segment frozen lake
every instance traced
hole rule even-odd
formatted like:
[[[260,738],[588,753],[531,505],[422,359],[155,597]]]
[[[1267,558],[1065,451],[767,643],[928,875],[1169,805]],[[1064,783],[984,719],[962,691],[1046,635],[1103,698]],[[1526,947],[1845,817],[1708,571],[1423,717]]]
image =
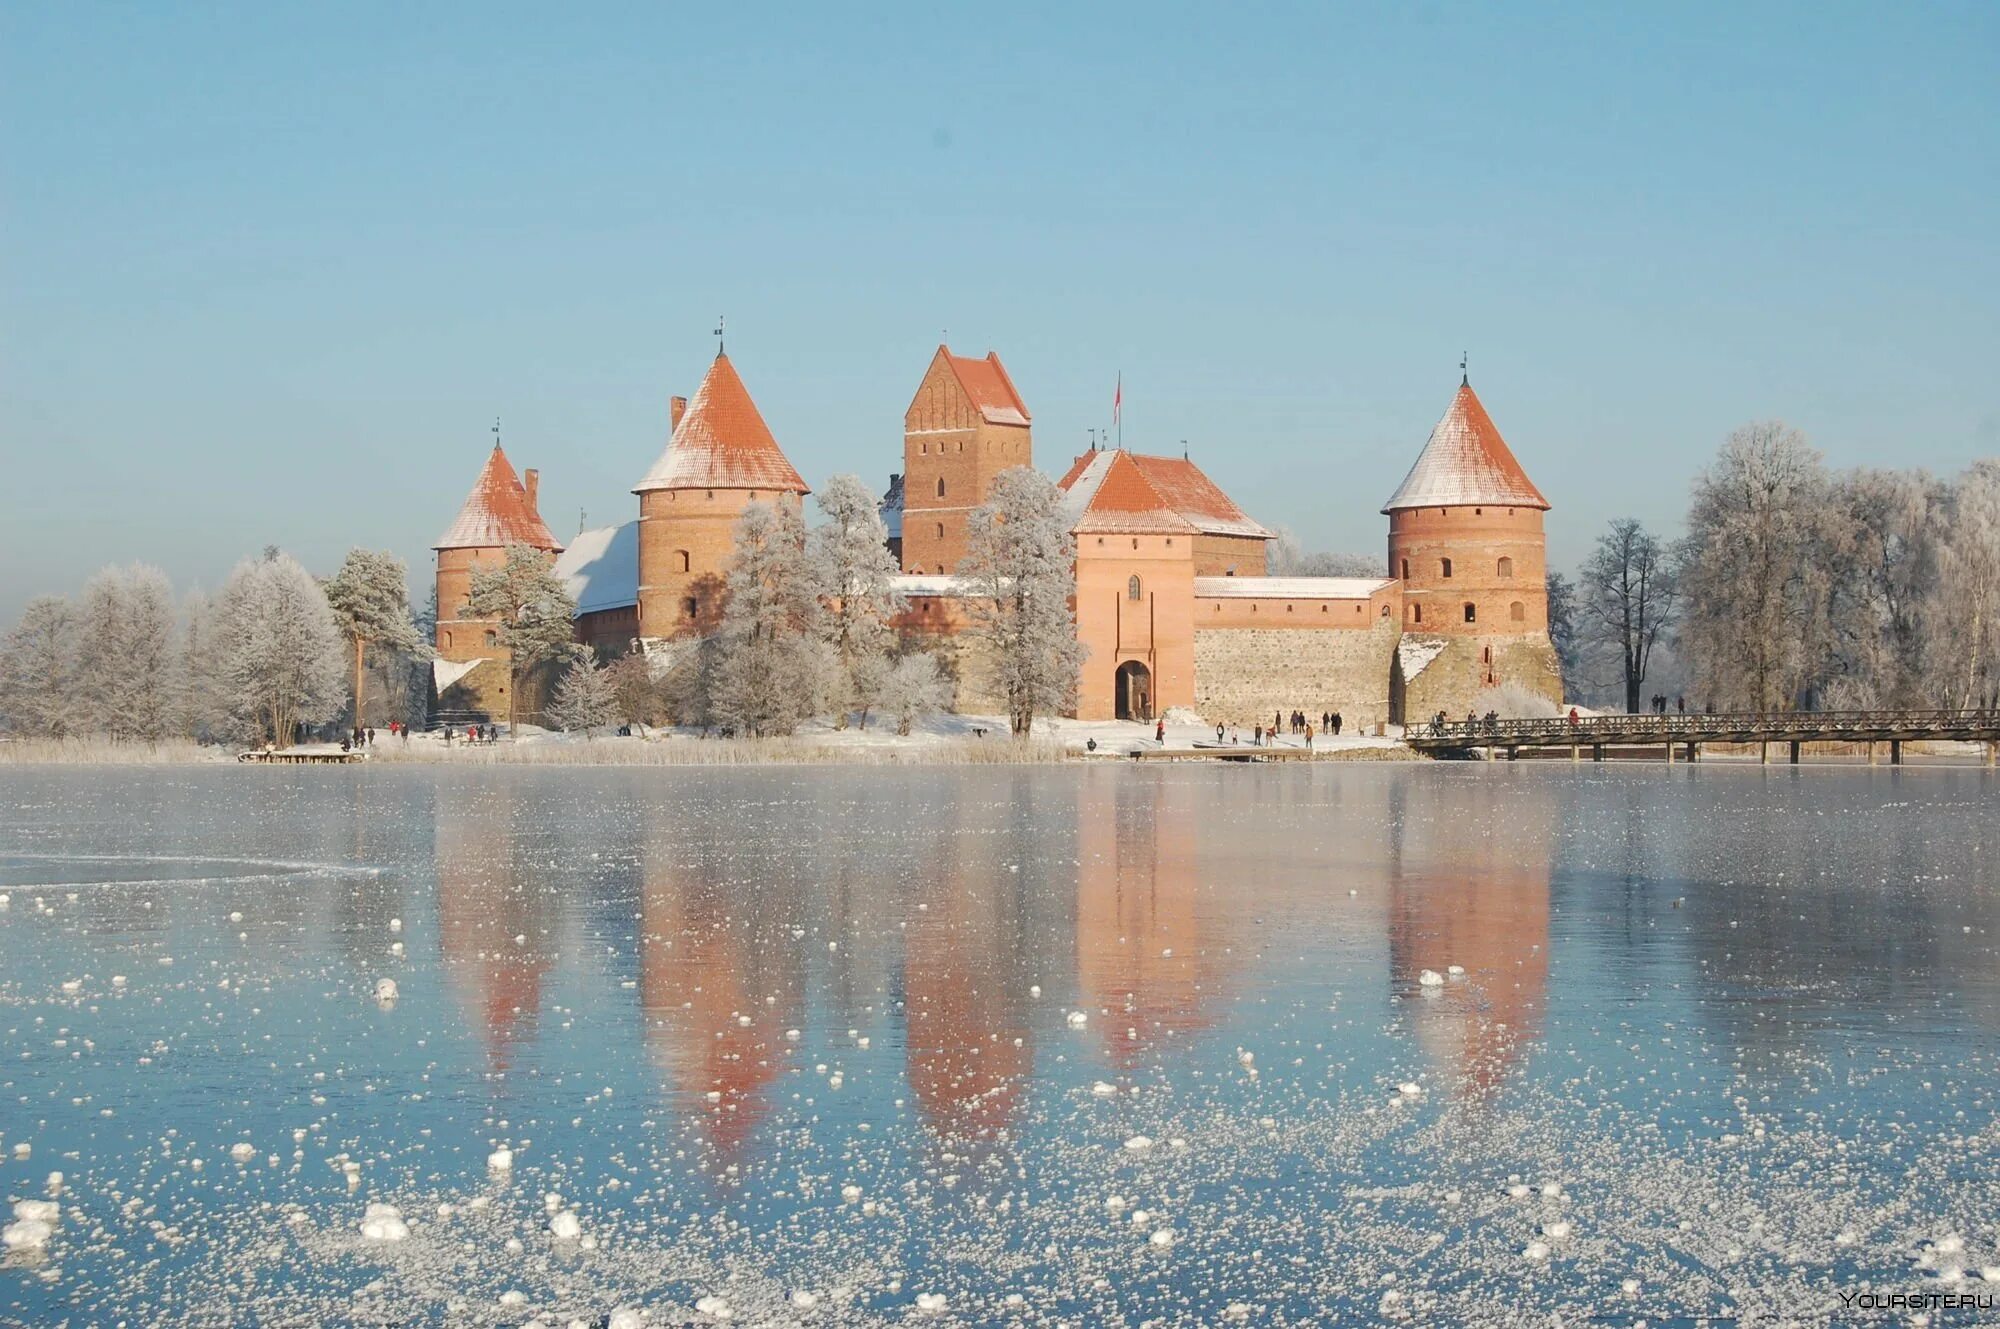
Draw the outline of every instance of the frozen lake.
[[[1354,764],[1265,768],[0,769],[0,1197],[58,1201],[46,1238],[0,1257],[0,1322],[140,1325],[857,1323],[1288,1324],[1398,1320],[1484,1324],[1761,1313],[1812,1324],[1841,1311],[1840,1292],[2000,1292],[2000,885],[2000,782],[1982,770]]]

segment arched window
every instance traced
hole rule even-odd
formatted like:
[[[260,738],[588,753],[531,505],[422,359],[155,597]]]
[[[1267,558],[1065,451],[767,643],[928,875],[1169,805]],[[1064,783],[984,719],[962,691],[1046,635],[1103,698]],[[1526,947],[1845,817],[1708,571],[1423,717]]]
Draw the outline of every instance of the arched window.
[[[1476,607],[1474,603],[1470,602],[1466,602],[1463,607],[1463,621],[1467,623],[1474,623],[1476,620]]]
[[[1141,580],[1136,574],[1128,578],[1127,596],[1130,601],[1139,601],[1142,597],[1142,587]]]
[[[497,646],[497,633],[492,630],[487,630],[484,634],[484,643],[488,648]]]
[[[1515,622],[1521,622],[1525,620],[1525,608],[1522,602],[1517,601],[1510,604],[1510,619]]]
[[[944,526],[942,523],[935,523],[935,534],[936,538],[942,539],[945,533]]]
[[[1410,576],[1409,560],[1406,558],[1400,561],[1400,566],[1401,570],[1400,575],[1403,580],[1407,581]]]
[[[1497,571],[1498,576],[1502,578],[1512,578],[1514,569],[1512,558],[1503,556],[1498,560]]]
[[[446,631],[442,634],[443,638],[443,645],[446,650],[452,649],[453,645],[453,635],[450,631]]]
[[[684,549],[675,551],[674,564],[676,570],[682,573],[690,572],[690,551]]]
[[[1411,622],[1420,624],[1422,621],[1422,609],[1421,604],[1414,604],[1410,606],[1411,614]]]
[[[1450,558],[1443,558],[1440,565],[1441,569],[1440,577],[1448,579],[1452,576],[1452,562]]]
[[[1391,607],[1386,603],[1381,607],[1380,616],[1385,618],[1390,617],[1391,611]]]
[[[946,492],[946,486],[944,478],[940,475],[936,485],[936,496],[940,498],[944,497]]]

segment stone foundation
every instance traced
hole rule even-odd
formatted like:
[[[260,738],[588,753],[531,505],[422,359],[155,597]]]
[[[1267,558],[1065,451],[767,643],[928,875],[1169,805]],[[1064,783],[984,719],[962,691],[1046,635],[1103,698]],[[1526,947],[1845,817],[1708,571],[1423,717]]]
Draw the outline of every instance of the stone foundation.
[[[1389,719],[1389,683],[1399,630],[1392,620],[1377,620],[1369,628],[1315,629],[1196,628],[1195,637],[1196,710],[1210,723],[1234,724],[1245,730],[1258,723],[1268,724],[1274,714],[1303,710],[1317,727],[1322,711],[1340,711],[1346,733],[1370,728]]]
[[[1521,637],[1482,637],[1454,636],[1440,639],[1443,647],[1411,678],[1402,678],[1399,667],[1393,689],[1400,704],[1397,720],[1413,724],[1423,723],[1441,709],[1452,719],[1462,719],[1488,687],[1513,683],[1546,697],[1559,710],[1562,704],[1563,691],[1559,660],[1546,635]]]

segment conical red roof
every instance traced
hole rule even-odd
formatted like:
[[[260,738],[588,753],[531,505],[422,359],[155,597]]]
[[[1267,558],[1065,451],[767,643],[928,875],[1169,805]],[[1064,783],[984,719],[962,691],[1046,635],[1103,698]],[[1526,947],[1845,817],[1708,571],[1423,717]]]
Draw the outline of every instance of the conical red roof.
[[[760,489],[809,493],[809,488],[783,453],[726,355],[718,355],[688,406],[662,455],[633,490],[634,494],[663,489],[696,488]]]
[[[1399,509],[1480,504],[1547,509],[1551,506],[1525,473],[1468,383],[1463,383],[1400,487],[1381,509],[1385,514]]]
[[[562,547],[542,521],[536,507],[500,446],[496,444],[455,520],[433,548],[489,548],[521,543],[544,551],[560,551]]]

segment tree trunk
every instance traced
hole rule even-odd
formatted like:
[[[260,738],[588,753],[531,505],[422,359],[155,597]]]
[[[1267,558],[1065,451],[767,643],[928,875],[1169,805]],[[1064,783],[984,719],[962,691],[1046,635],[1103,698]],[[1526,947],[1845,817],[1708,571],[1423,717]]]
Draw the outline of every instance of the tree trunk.
[[[519,687],[519,671],[516,665],[514,656],[510,650],[509,669],[508,735],[510,740],[516,736],[517,699]]]
[[[365,642],[358,634],[354,640],[354,711],[353,728],[364,728],[363,713],[363,690]]]

